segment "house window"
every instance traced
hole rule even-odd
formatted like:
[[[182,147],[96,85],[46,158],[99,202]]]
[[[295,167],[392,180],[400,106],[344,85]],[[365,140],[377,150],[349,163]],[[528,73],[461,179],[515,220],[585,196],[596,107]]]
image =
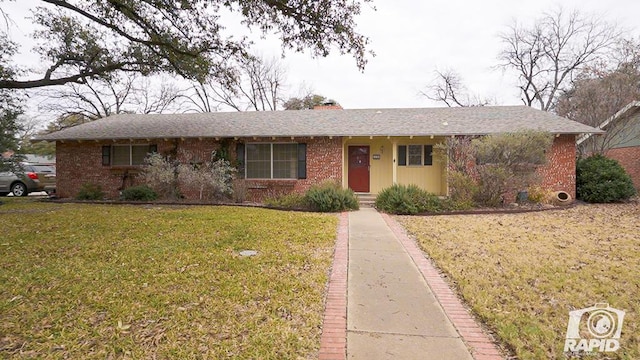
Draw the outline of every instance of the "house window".
[[[422,145],[408,145],[408,160],[407,162],[409,166],[417,166],[422,165]]]
[[[247,179],[293,179],[306,177],[306,170],[300,167],[306,167],[306,144],[287,143],[283,144],[275,143],[270,143],[260,144],[250,143],[245,145],[245,160],[244,164]]]
[[[432,145],[398,145],[398,166],[431,166],[433,161],[432,157],[433,147]]]
[[[157,151],[157,145],[138,145],[128,144],[126,145],[121,145],[103,146],[102,151],[102,164],[106,166],[110,165],[113,166],[137,166],[144,165],[144,161],[148,154]]]

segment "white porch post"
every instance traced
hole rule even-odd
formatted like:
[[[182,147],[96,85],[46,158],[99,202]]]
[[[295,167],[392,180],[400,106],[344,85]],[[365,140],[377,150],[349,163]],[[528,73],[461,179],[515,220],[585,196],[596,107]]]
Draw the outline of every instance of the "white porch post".
[[[397,141],[393,139],[392,144],[392,182],[393,184],[397,184],[397,155],[398,157],[397,150]]]

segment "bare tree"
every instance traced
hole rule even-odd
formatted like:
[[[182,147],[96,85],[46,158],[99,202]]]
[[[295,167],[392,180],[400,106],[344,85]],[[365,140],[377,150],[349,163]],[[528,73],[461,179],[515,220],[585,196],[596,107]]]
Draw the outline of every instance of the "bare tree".
[[[575,73],[599,60],[605,51],[611,48],[621,36],[622,32],[616,25],[607,23],[598,18],[584,15],[578,11],[566,12],[561,8],[549,13],[544,13],[542,17],[536,20],[532,27],[525,27],[516,22],[505,32],[499,35],[505,47],[498,56],[502,63],[498,66],[506,70],[515,70],[519,76],[519,86],[524,104],[528,106],[536,106],[545,111],[553,110],[561,92],[567,89]]]
[[[167,110],[178,97],[178,91],[176,87],[163,79],[159,87],[152,84],[149,78],[141,78],[134,74],[113,74],[107,77],[88,80],[82,84],[70,83],[62,87],[42,90],[38,95],[43,98],[40,108],[59,117],[67,117],[71,115],[80,115],[91,120],[122,113],[161,113]]]
[[[181,96],[185,100],[183,107],[187,106],[187,111],[207,112],[216,111],[222,108],[227,107],[237,111],[258,111],[277,110],[282,100],[280,93],[285,84],[286,72],[280,61],[275,58],[267,59],[257,56],[249,56],[237,62],[232,73],[225,77],[220,74],[208,77],[206,81],[194,83],[190,90],[190,94]]]
[[[436,76],[427,87],[426,91],[420,91],[419,94],[431,100],[444,103],[449,107],[453,107],[457,106],[461,107],[482,106],[490,105],[496,101],[470,94],[467,89],[458,73],[452,70],[447,70],[443,72],[436,70]]]
[[[163,113],[176,110],[177,101],[180,95],[180,91],[174,83],[164,78],[160,79],[160,84],[153,84],[149,78],[145,78],[135,84],[131,105],[135,113],[147,114],[154,113]]]
[[[627,116],[623,108],[633,102],[640,100],[640,55],[637,51],[637,43],[625,40],[622,47],[611,55],[621,61],[614,69],[608,69],[608,63],[601,63],[583,70],[567,91],[563,92],[558,101],[556,111],[561,116],[595,127],[600,127],[606,125],[606,134],[590,138],[589,141],[581,142],[580,150],[585,153],[598,153],[603,154],[612,147],[623,145],[637,139],[638,134],[634,129],[634,123],[638,120]]]

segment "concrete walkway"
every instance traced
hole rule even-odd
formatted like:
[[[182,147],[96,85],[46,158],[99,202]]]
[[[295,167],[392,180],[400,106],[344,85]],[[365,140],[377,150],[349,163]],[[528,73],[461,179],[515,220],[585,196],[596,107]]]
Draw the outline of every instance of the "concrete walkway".
[[[369,207],[359,211],[340,214],[333,264],[328,286],[318,360],[372,359],[419,359],[504,360],[504,356],[474,319],[416,243],[407,235],[402,227],[388,214],[380,214]]]
[[[347,359],[473,359],[470,352],[429,287],[413,260],[380,215],[373,209],[366,208],[349,214],[349,249],[348,272],[347,325]]]

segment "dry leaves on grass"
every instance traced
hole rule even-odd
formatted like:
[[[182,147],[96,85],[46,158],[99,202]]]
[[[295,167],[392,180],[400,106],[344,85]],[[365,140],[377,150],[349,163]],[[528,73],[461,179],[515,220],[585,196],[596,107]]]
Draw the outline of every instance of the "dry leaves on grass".
[[[578,206],[567,210],[505,215],[472,215],[421,217],[398,217],[399,221],[415,236],[423,249],[451,279],[464,299],[474,311],[520,359],[562,358],[569,311],[603,303],[626,311],[620,350],[606,356],[623,359],[640,359],[640,263],[640,205],[632,204]]]
[[[0,219],[4,229],[0,249],[0,358],[11,357],[96,359],[115,358],[229,358],[250,359],[312,358],[317,355],[326,283],[335,239],[337,219],[334,215],[283,212],[263,209],[224,207],[160,207],[147,208],[139,206],[34,203],[26,200],[4,204]],[[237,256],[238,252],[246,249],[258,250],[258,255],[248,258]]]

